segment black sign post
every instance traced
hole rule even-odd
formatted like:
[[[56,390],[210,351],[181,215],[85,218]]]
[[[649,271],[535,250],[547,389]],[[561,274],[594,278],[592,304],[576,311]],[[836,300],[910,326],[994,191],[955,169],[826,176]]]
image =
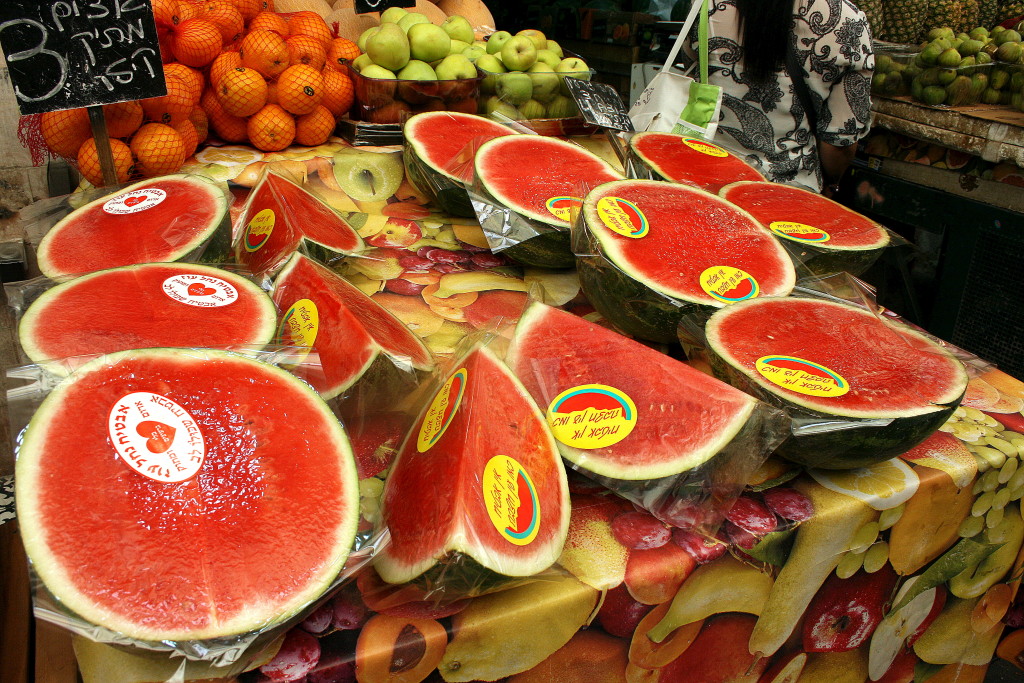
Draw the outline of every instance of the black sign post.
[[[373,12],[382,12],[391,7],[397,7],[406,8],[415,6],[415,0],[355,0],[355,9],[354,10],[356,14],[361,14]]]
[[[116,175],[101,105],[166,95],[158,37],[150,0],[3,0],[0,4],[0,40],[21,113],[30,114],[82,107],[88,108],[105,184],[116,184]]]

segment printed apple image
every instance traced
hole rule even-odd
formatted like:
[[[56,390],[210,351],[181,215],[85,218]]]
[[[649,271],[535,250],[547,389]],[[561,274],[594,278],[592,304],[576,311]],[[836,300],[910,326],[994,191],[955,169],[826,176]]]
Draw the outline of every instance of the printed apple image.
[[[337,151],[333,158],[335,179],[342,190],[354,200],[368,202],[385,200],[397,191],[404,177],[404,168],[399,153],[370,153],[350,148]]]
[[[528,36],[514,36],[506,41],[500,51],[501,59],[506,68],[513,71],[526,71],[537,61],[537,48],[535,44]]]
[[[367,243],[375,247],[383,247],[406,248],[421,239],[422,232],[418,224],[413,221],[395,218],[391,217],[387,222],[382,230],[376,234],[366,239]]]
[[[807,652],[843,652],[855,649],[866,643],[883,618],[885,607],[896,585],[898,578],[891,566],[887,564],[875,573],[860,572],[845,580],[833,574],[827,579],[808,607],[803,626],[803,649]]]
[[[499,53],[506,42],[513,37],[509,31],[497,31],[491,34],[486,42],[486,47],[488,54],[494,54]]]
[[[898,610],[890,611],[878,625],[871,637],[868,654],[868,663],[869,677],[873,680],[878,680],[889,670],[899,654],[904,648],[911,645],[922,634],[941,612],[946,600],[946,590],[942,585],[924,591]],[[915,583],[921,580],[920,576],[915,576],[906,581],[892,601],[892,605],[899,605]]]

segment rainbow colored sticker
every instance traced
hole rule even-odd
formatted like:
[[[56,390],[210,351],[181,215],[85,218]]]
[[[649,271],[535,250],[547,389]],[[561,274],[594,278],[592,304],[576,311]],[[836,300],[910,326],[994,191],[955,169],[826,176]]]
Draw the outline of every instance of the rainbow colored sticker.
[[[311,351],[317,336],[319,325],[318,309],[315,303],[308,299],[300,299],[292,304],[282,318],[278,329],[277,338],[280,344],[288,346],[296,347],[285,367],[293,367],[302,362]]]
[[[812,243],[829,241],[830,236],[827,232],[816,227],[796,222],[780,221],[774,221],[767,226],[775,234],[783,238],[799,242],[808,242]]]
[[[718,146],[702,140],[693,138],[684,138],[682,142],[695,151],[710,156],[722,158],[729,156],[728,152]]]
[[[603,197],[597,203],[597,213],[606,227],[616,233],[626,237],[635,239],[642,238],[648,235],[650,226],[647,218],[635,203],[622,198],[614,197]]]
[[[802,394],[823,397],[837,397],[846,394],[850,389],[850,385],[844,377],[825,366],[801,358],[781,355],[761,357],[755,361],[755,369],[762,377],[779,386]]]
[[[570,196],[558,196],[550,198],[546,201],[545,205],[548,211],[557,218],[566,221],[570,221],[572,210],[574,206],[580,206],[582,202],[581,198]]]
[[[427,410],[421,424],[417,440],[417,451],[423,453],[430,449],[442,436],[450,424],[462,400],[468,378],[468,374],[466,368],[461,368],[448,379],[435,396]]]
[[[574,387],[560,393],[550,404],[547,413],[547,421],[556,439],[565,445],[588,450],[608,447],[625,439],[635,428],[638,418],[636,406],[629,396],[614,387],[596,384],[588,384]]]
[[[729,266],[712,266],[702,272],[699,279],[702,290],[717,301],[728,304],[739,302],[756,297],[760,292],[759,286],[755,278],[743,270]]]
[[[541,519],[539,502],[535,486],[530,476],[518,461],[507,455],[498,455],[491,458],[485,465],[482,480],[482,486],[485,505],[490,519],[495,528],[503,538],[516,545],[527,545],[535,539],[539,531]]]
[[[271,209],[264,209],[256,214],[246,225],[242,239],[244,248],[248,252],[254,252],[260,249],[269,239],[274,227],[276,219],[275,212]]]

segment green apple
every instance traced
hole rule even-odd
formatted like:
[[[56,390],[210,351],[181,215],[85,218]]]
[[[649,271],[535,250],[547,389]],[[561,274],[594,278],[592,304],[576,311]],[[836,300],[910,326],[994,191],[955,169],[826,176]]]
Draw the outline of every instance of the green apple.
[[[582,59],[572,57],[561,60],[554,68],[554,72],[565,74],[583,80],[590,81],[590,69]]]
[[[482,47],[486,50],[487,43],[485,41],[481,40],[474,40],[472,44],[473,46]]]
[[[398,96],[403,100],[411,104],[423,104],[437,95],[437,77],[430,65],[422,61],[413,59],[396,75],[402,81],[418,81],[415,84],[400,82],[397,89]]]
[[[442,59],[449,54],[451,43],[449,36],[438,26],[428,23],[419,23],[409,27],[408,36],[411,59],[426,62],[430,62]]]
[[[542,63],[547,65],[553,69],[561,62],[562,58],[552,51],[548,49],[537,50],[537,63]]]
[[[461,52],[462,55],[475,62],[480,56],[487,56],[485,48],[473,45],[471,45]]]
[[[393,102],[397,86],[396,77],[394,73],[378,65],[371,63],[360,72],[365,79],[371,79],[364,82],[360,94],[360,103],[367,107],[374,108],[383,106]]]
[[[525,29],[514,34],[517,36],[524,36],[532,40],[537,50],[545,49],[547,46],[547,39],[544,33],[536,29]]]
[[[362,71],[366,66],[374,64],[373,63],[368,54],[360,54],[352,63],[352,67],[358,71]]]
[[[546,49],[551,51],[555,53],[560,59],[564,58],[564,53],[562,47],[555,41],[549,38],[547,41]]]
[[[456,14],[449,17],[440,25],[453,40],[460,40],[467,43],[473,43],[475,40],[475,34],[472,26],[468,20],[464,17]]]
[[[375,63],[371,63],[363,68],[360,73],[366,78],[379,79],[388,79],[392,80],[396,79],[395,73]]]
[[[356,42],[361,52],[365,53],[365,46],[368,39],[380,30],[380,26],[373,26],[362,32]]]
[[[408,12],[403,16],[401,17],[397,23],[406,33],[413,25],[426,23],[430,23],[429,18],[424,14],[416,12]]]
[[[532,98],[542,103],[548,103],[558,92],[561,81],[561,77],[553,71],[551,67],[546,64],[541,63],[537,63],[527,71],[532,83]],[[528,117],[526,118],[537,118],[539,117]]]
[[[380,23],[384,23],[388,22],[393,23],[397,23],[402,17],[408,13],[408,10],[401,7],[388,7],[380,16]]]
[[[461,54],[470,47],[470,43],[456,39],[451,39],[451,46],[449,54]]]
[[[379,30],[367,39],[365,52],[370,56],[374,63],[391,71],[398,71],[407,64],[410,58],[410,46],[406,34],[398,24],[390,23],[380,24]]]
[[[563,95],[557,95],[547,104],[546,111],[546,118],[565,118],[575,116],[578,112],[578,107],[572,99]]]
[[[363,150],[352,148],[345,148],[335,153],[333,159],[333,172],[339,186],[352,198],[359,201],[383,201],[393,195],[399,188],[404,178],[404,168],[400,153],[367,153]]]
[[[534,99],[530,99],[519,107],[519,110],[522,116],[527,119],[537,119],[544,118],[546,114],[546,108],[542,103]]]
[[[439,80],[449,80],[470,78],[474,78],[478,75],[476,68],[470,60],[461,54],[456,54],[445,57],[436,68],[435,71]]]
[[[527,71],[537,60],[537,49],[533,40],[526,36],[514,36],[506,41],[500,52],[502,61],[507,69],[515,71]]]
[[[504,102],[497,96],[492,96],[485,102],[484,111],[487,116],[492,116],[501,120],[501,116],[514,120],[520,120],[522,116],[517,108],[506,102]]]
[[[515,106],[521,105],[532,98],[533,84],[529,75],[519,71],[502,74],[498,77],[496,88],[496,94],[503,101]]]
[[[512,37],[511,33],[507,31],[498,31],[489,35],[486,43],[487,47],[487,52],[490,54],[498,53],[506,42]]]
[[[491,94],[496,92],[496,83],[498,78],[498,74],[505,73],[506,69],[499,59],[494,54],[486,54],[479,57],[474,64],[486,74],[480,85],[481,92],[485,94]]]
[[[405,80],[430,81],[437,80],[437,76],[434,70],[430,65],[423,61],[415,59],[411,59],[407,65],[396,74],[398,79]]]

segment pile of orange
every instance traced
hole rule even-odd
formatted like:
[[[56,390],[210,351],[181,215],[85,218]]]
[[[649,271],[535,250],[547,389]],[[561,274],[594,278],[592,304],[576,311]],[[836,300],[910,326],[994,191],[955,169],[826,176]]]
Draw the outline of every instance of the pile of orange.
[[[152,0],[160,40],[167,94],[158,98],[107,105],[104,109],[119,183],[134,177],[148,177],[175,172],[210,133],[229,143],[248,143],[263,151],[279,151],[293,144],[315,146],[327,141],[337,121],[351,106],[355,91],[343,64],[361,54],[354,42],[336,37],[320,15],[310,11],[275,14],[272,0]],[[41,123],[42,135],[52,152],[76,162],[82,175],[96,186],[104,183],[86,109],[44,113]]]

